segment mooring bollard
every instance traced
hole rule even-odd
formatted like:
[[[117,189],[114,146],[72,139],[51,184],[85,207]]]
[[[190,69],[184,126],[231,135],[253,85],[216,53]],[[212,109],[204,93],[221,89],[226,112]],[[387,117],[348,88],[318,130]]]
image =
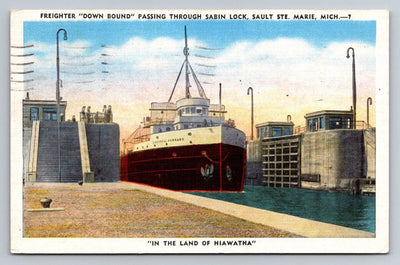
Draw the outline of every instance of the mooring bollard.
[[[44,209],[45,208],[50,208],[50,205],[52,201],[52,199],[45,197],[41,199],[40,202]]]

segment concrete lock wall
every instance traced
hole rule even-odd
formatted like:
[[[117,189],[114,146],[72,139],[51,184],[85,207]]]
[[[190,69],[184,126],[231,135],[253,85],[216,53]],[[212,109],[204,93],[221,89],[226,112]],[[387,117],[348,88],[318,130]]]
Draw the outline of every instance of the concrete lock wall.
[[[309,174],[320,175],[321,178],[319,188],[324,189],[348,188],[351,183],[351,179],[356,178],[361,178],[365,177],[366,167],[364,156],[364,139],[362,130],[332,130],[303,134],[302,137],[301,162],[301,170],[302,174]],[[316,188],[314,184],[312,188]]]
[[[245,185],[262,185],[262,168],[261,141],[259,140],[255,140],[247,143],[247,155],[246,172]]]
[[[367,164],[367,172],[366,177],[372,179],[376,179],[376,132],[375,128],[371,128],[364,131],[364,136],[365,152]]]
[[[247,151],[246,149],[247,155],[247,162],[261,162],[261,141],[259,140],[255,140],[247,143]]]
[[[119,124],[94,124],[86,123],[86,130],[90,164],[91,171],[94,172],[94,182],[115,182],[119,181],[120,170],[119,129]]]
[[[40,182],[75,182],[82,181],[83,177],[79,137],[78,130],[78,123],[74,122],[60,122],[60,161],[58,158],[58,126],[57,122],[42,122],[40,125],[37,159],[37,177],[35,181]],[[94,178],[94,182],[115,182],[119,181],[119,126],[116,124],[86,124],[86,135],[87,139],[90,164],[90,170],[93,174]],[[30,145],[32,130],[27,128],[24,132],[24,177],[27,179]]]
[[[245,185],[254,185],[258,186],[262,185],[263,174],[262,173],[262,166],[261,162],[248,162],[246,165],[246,172]]]
[[[82,170],[81,166],[77,123],[67,122],[63,122],[59,124],[59,130],[60,134],[58,135],[58,122],[41,122],[39,132],[38,152],[37,163],[37,182],[76,182],[82,179]],[[58,151],[58,146],[60,147],[60,151]]]

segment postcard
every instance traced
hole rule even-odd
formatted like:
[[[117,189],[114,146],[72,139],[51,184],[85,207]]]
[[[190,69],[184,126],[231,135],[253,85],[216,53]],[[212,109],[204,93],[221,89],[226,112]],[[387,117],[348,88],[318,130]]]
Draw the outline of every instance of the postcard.
[[[384,10],[12,10],[10,14],[10,113],[11,253],[132,253],[388,253],[389,246],[389,12]]]

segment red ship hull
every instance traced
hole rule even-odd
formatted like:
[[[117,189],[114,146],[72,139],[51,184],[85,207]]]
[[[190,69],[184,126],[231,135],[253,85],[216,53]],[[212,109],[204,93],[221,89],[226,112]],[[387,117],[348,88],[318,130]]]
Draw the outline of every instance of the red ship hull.
[[[120,177],[121,181],[135,182],[168,189],[180,191],[242,191],[243,187],[245,174],[246,154],[245,148],[220,143],[218,144],[196,145],[161,148],[146,150],[130,153],[121,157],[120,169]]]

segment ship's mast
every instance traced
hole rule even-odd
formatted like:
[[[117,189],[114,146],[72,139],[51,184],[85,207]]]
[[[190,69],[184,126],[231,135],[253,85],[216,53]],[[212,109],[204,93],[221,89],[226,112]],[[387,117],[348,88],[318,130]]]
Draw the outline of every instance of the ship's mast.
[[[203,88],[194,71],[192,67],[189,62],[188,58],[189,54],[188,49],[189,51],[187,40],[187,35],[186,26],[184,27],[185,35],[185,46],[183,50],[183,54],[185,55],[185,59],[182,65],[177,78],[171,94],[169,98],[168,103],[171,101],[173,95],[184,66],[185,66],[185,98],[191,98],[190,89],[191,85],[190,84],[189,75],[192,74],[194,81],[195,82],[198,89],[199,95],[199,96],[203,98],[207,98]]]
[[[188,57],[189,53],[188,51],[189,49],[187,43],[187,35],[186,26],[184,27],[185,35],[185,46],[183,52],[185,56],[185,66],[186,72],[185,76],[186,80],[185,85],[185,96],[186,98],[190,98],[191,97],[189,87],[190,89],[189,74],[190,74],[189,70]]]

